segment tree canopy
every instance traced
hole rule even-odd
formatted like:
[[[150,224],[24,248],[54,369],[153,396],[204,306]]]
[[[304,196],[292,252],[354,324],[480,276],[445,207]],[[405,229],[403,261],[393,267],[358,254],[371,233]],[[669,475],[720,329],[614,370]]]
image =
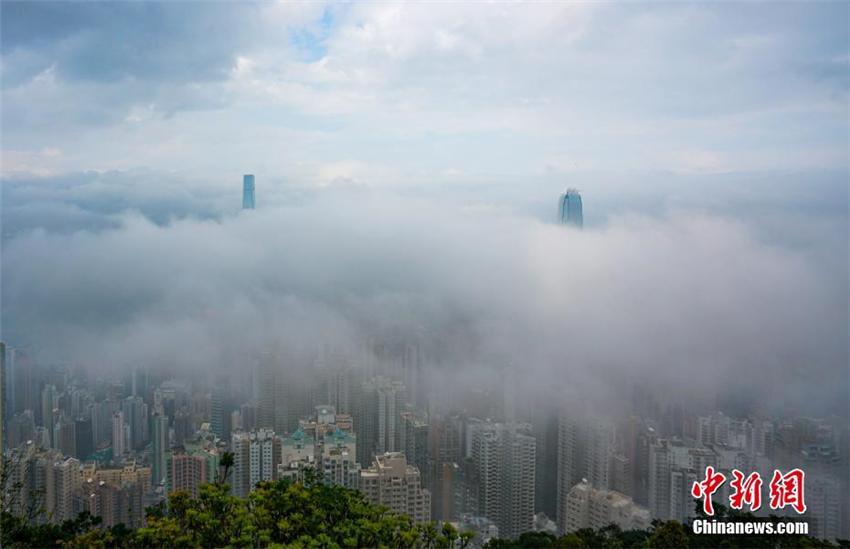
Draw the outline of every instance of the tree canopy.
[[[16,516],[7,509],[2,512],[0,543],[4,547],[135,548],[263,547],[278,548],[356,548],[465,549],[474,538],[471,532],[458,533],[452,525],[416,524],[407,516],[395,513],[385,507],[372,505],[358,491],[323,484],[318,477],[307,475],[304,481],[292,482],[286,480],[259,483],[246,499],[232,496],[224,473],[215,483],[202,485],[197,498],[184,491],[173,492],[160,506],[147,508],[147,526],[131,529],[122,524],[103,529],[100,518],[86,513],[61,524],[33,524],[24,516]],[[630,549],[722,547],[727,548],[780,548],[797,547],[850,549],[850,543],[843,541],[836,544],[800,535],[745,536],[727,535],[717,536],[693,534],[690,528],[675,521],[656,522],[650,530],[623,530],[613,525],[596,530],[587,528],[561,536],[540,532],[526,532],[514,540],[490,539],[484,549],[562,549],[585,548]],[[760,520],[748,513],[734,512],[720,505],[715,518],[722,521]]]
[[[385,507],[370,505],[359,492],[318,482],[281,481],[260,483],[245,499],[233,496],[226,483],[202,484],[197,498],[182,490],[168,495],[167,504],[149,508],[146,526],[133,530],[122,525],[107,529],[100,528],[100,519],[83,513],[75,521],[67,521],[61,525],[27,524],[26,518],[3,512],[2,547],[168,547],[179,548],[218,547],[357,548],[362,547],[436,549],[468,546],[472,533],[459,533],[447,523],[439,531],[435,523],[416,524],[408,516],[395,513]]]

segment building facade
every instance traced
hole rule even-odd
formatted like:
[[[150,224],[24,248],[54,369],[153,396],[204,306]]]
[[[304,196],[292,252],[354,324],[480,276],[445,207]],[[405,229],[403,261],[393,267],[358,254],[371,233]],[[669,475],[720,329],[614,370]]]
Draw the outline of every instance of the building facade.
[[[421,476],[419,470],[408,464],[406,458],[403,453],[389,452],[375,458],[372,467],[362,470],[360,480],[360,490],[365,496],[367,501],[375,505],[384,505],[396,512],[408,515],[416,522],[421,523],[430,521],[430,493],[421,487]]]
[[[651,515],[647,508],[635,504],[631,498],[619,492],[594,488],[590,483],[584,481],[571,488],[566,497],[565,505],[567,509],[565,531],[569,533],[584,528],[591,528],[596,530],[612,524],[619,526],[623,530],[635,529],[646,530],[651,527]]]
[[[558,211],[558,224],[567,225],[579,228],[583,228],[583,221],[582,200],[578,191],[574,189],[567,189],[559,196]]]

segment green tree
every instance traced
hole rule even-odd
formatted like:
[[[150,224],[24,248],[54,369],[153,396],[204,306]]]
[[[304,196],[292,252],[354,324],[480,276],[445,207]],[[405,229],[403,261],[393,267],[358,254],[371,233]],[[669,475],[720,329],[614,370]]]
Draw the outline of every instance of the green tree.
[[[324,484],[318,472],[306,471],[302,482],[284,481],[259,483],[246,499],[233,496],[226,481],[230,465],[223,459],[222,470],[215,483],[202,485],[197,498],[184,491],[173,492],[162,504],[147,509],[147,525],[135,530],[122,524],[104,529],[100,519],[85,513],[61,524],[36,524],[29,519],[42,515],[14,514],[11,507],[4,507],[0,520],[1,547],[132,548],[197,548],[202,547],[324,549],[368,548],[429,549],[466,549],[474,537],[472,532],[459,532],[450,524],[416,524],[408,517],[368,503],[360,492]],[[630,549],[707,547],[784,549],[794,547],[821,549],[836,548],[833,543],[801,535],[750,536],[742,535],[697,535],[677,521],[655,522],[651,531],[623,530],[613,524],[597,530],[586,528],[559,537],[543,532],[526,532],[514,539],[490,539],[486,549],[582,549],[589,548]],[[717,505],[717,516],[726,521],[785,520],[775,516],[765,519]],[[840,548],[850,549],[848,542],[839,542]]]
[[[662,523],[647,540],[647,547],[653,549],[687,549],[689,546],[689,539],[681,523],[673,520]]]
[[[219,475],[216,480],[216,484],[222,484],[226,483],[235,462],[235,458],[234,453],[230,452],[223,453],[219,462]]]

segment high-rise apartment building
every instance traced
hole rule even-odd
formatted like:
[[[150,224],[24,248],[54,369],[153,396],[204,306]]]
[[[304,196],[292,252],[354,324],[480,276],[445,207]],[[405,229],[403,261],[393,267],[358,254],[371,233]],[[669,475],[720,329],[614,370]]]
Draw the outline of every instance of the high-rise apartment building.
[[[694,482],[703,476],[707,466],[717,467],[716,455],[712,450],[687,444],[679,440],[660,439],[650,447],[648,474],[648,505],[653,517],[662,520],[677,520],[683,523],[695,515],[694,499],[690,492]]]
[[[513,538],[533,528],[534,518],[536,441],[528,426],[523,424],[498,424],[483,422],[470,427],[472,431],[472,457],[479,484],[478,496],[479,502],[479,512],[498,525],[500,537]]]
[[[281,459],[278,465],[278,478],[287,478],[291,480],[303,480],[304,470],[308,468],[315,470],[317,469],[316,455],[316,442],[314,438],[306,435],[302,429],[298,428],[292,435],[281,440]]]
[[[41,426],[45,428],[48,438],[50,447],[55,447],[54,432],[55,427],[54,422],[55,417],[54,410],[56,410],[58,402],[58,397],[55,385],[46,384],[41,392]]]
[[[430,493],[421,487],[421,478],[419,470],[408,464],[406,458],[403,453],[389,452],[376,457],[372,467],[361,471],[360,484],[360,490],[365,496],[366,500],[375,505],[384,505],[396,512],[408,515],[416,522],[422,523],[430,521]]]
[[[558,209],[558,223],[564,225],[568,225],[579,228],[583,227],[583,221],[582,200],[578,191],[574,189],[567,189],[559,196]]]
[[[6,427],[7,412],[6,381],[6,348],[4,342],[0,342],[0,456],[4,456],[7,442]]]
[[[333,433],[326,435],[322,443],[322,449],[320,461],[320,466],[323,473],[324,482],[330,485],[337,485],[352,489],[359,489],[361,466],[356,462],[356,436],[337,428]]]
[[[630,530],[634,529],[645,530],[651,528],[651,516],[649,510],[634,503],[630,497],[615,491],[597,489],[584,480],[570,489],[565,499],[566,513],[566,519],[565,532],[573,532],[582,528],[591,528],[597,530],[612,524],[619,526],[623,530]]]
[[[400,437],[399,451],[404,452],[408,462],[420,471],[422,486],[431,490],[431,475],[432,469],[429,448],[429,425],[425,418],[418,415],[411,410],[400,412],[400,427],[399,431]]]
[[[11,449],[8,456],[9,462],[8,472],[3,473],[8,475],[7,486],[6,503],[10,512],[16,515],[20,515],[30,506],[30,502],[33,495],[30,491],[30,480],[34,457],[38,451],[35,442],[28,440]]]
[[[574,414],[572,410],[563,409],[560,414],[558,422],[558,430],[557,483],[556,520],[558,532],[564,534],[566,526],[566,495],[572,487],[580,482],[584,473],[584,438],[581,420],[582,415]]]
[[[54,425],[54,432],[53,437],[54,447],[64,456],[76,456],[76,437],[75,430],[76,426],[74,420],[67,418],[63,418],[56,421]]]
[[[423,373],[423,365],[421,356],[419,346],[411,344],[406,344],[404,350],[404,354],[402,358],[402,367],[403,381],[407,388],[410,403],[417,409],[425,410],[429,409],[426,397],[426,380]]]
[[[401,435],[402,423],[401,412],[405,411],[406,389],[403,383],[389,380],[388,378],[378,376],[362,384],[362,392],[355,413],[354,423],[358,438],[358,463],[370,463],[375,456],[390,452],[401,451]]]
[[[75,435],[75,452],[74,456],[82,461],[87,460],[94,450],[93,442],[94,440],[92,417],[88,417],[79,417],[74,421],[75,425],[74,433]],[[89,415],[91,412],[91,407],[89,407]]]
[[[841,536],[841,487],[837,478],[824,475],[807,475],[805,485],[805,500],[807,508],[805,518],[811,525],[810,535],[833,542]]]
[[[164,483],[167,475],[166,464],[167,454],[170,449],[170,442],[168,417],[161,413],[155,413],[152,419],[152,453],[151,457],[152,483],[156,486]]]
[[[559,533],[565,532],[567,511],[565,500],[571,488],[585,479],[600,490],[610,488],[610,478],[612,462],[616,451],[616,428],[610,420],[585,413],[581,410],[564,408],[561,412],[558,423],[557,487],[556,520]]]
[[[103,527],[108,528],[121,523],[133,528],[141,527],[144,523],[145,503],[152,503],[145,496],[150,494],[150,481],[151,475],[149,467],[139,467],[133,460],[119,469],[98,469],[96,463],[87,464],[82,467],[78,485],[74,490],[72,499],[74,516],[83,511],[87,511],[94,516],[101,518]]]
[[[168,453],[166,460],[166,479],[165,490],[166,494],[179,490],[185,490],[197,498],[200,484],[215,482],[219,467],[220,457],[219,453],[214,445],[203,439],[198,440],[184,441],[183,445]]]
[[[12,450],[25,443],[34,439],[35,435],[35,426],[34,415],[31,410],[24,410],[26,411],[13,415],[6,426],[7,434],[8,449]]]
[[[296,353],[285,353],[281,355],[271,350],[266,350],[261,355],[257,368],[256,382],[257,386],[257,424],[259,428],[273,429],[278,434],[292,433],[299,427],[299,420],[302,416],[312,413],[310,398],[311,394],[307,376],[300,376],[294,373],[303,363],[304,357]]]
[[[443,463],[438,477],[437,484],[438,493],[441,500],[437,505],[432,505],[432,509],[437,509],[444,521],[458,521],[464,516],[479,516],[479,501],[478,497],[479,485],[477,474],[473,460],[469,458],[464,458],[459,462]],[[432,499],[435,497],[432,492]]]
[[[557,406],[544,404],[548,400],[552,400],[541,394],[539,399],[535,400],[531,413],[533,431],[536,441],[535,511],[539,513],[543,513],[549,518],[554,520],[557,515],[557,480],[558,468],[557,464],[558,454],[558,419]]]
[[[234,466],[232,476],[233,493],[238,497],[246,497],[258,482],[277,479],[277,466],[281,461],[281,439],[275,435],[273,430],[261,428],[250,432],[236,432],[232,434],[232,442],[231,447],[234,454]]]
[[[463,450],[463,423],[462,418],[456,415],[448,416],[437,416],[431,422],[429,448],[432,471],[431,477],[432,503],[432,518],[445,521],[457,519],[453,514],[453,508],[451,488],[453,484],[453,478],[443,478],[447,472],[451,474],[454,466],[461,463],[464,457]]]
[[[72,497],[74,488],[78,485],[81,477],[80,461],[72,457],[64,457],[55,449],[39,448],[35,442],[27,442],[12,451],[9,457],[11,461],[10,476],[7,486],[14,487],[6,496],[12,513],[22,513],[29,509],[38,510],[33,520],[38,523],[52,522],[57,524],[76,517],[73,507]]]
[[[53,476],[54,488],[53,488],[55,503],[51,519],[55,523],[60,524],[64,521],[76,518],[76,514],[73,507],[73,493],[76,486],[78,486],[81,479],[81,474],[80,461],[72,457],[66,457],[55,462],[53,466],[54,472]]]
[[[102,480],[98,481],[93,478],[86,478],[74,492],[73,498],[75,514],[85,511],[96,517],[100,517],[103,528],[110,528],[119,524],[123,524],[132,528],[138,528],[144,525],[145,496],[149,483],[134,482],[119,484],[110,483]]]
[[[599,489],[608,489],[610,485],[610,475],[611,461],[615,452],[615,427],[608,419],[594,418],[587,423],[585,431],[585,462],[583,478],[587,479],[593,486]]]
[[[112,426],[112,448],[114,457],[118,457],[124,455],[129,449],[128,439],[129,437],[129,429],[124,420],[124,416],[123,411],[118,411],[112,418],[111,424]]]
[[[148,406],[140,396],[133,396],[125,399],[122,404],[122,409],[125,423],[129,425],[130,435],[130,446],[125,451],[142,449],[147,442],[147,438]]]
[[[352,399],[356,397],[355,391],[359,391],[362,383],[362,372],[357,366],[357,362],[335,354],[327,354],[329,355],[318,359],[314,363],[314,370],[317,374],[319,379],[319,396],[323,402],[335,409],[336,413],[343,414],[352,414],[355,406]]]
[[[259,428],[270,429],[274,429],[275,413],[275,402],[276,398],[275,389],[278,367],[276,354],[272,351],[267,349],[261,355],[257,367],[256,381],[257,385],[257,425]]]

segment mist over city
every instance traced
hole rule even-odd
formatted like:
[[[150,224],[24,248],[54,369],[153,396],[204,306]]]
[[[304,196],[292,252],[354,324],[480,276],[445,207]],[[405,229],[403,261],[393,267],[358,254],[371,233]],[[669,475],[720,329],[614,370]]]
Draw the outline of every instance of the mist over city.
[[[306,469],[322,471],[326,484],[361,491],[367,501],[410,516],[416,524],[436,521],[474,532],[474,546],[532,531],[561,536],[603,526],[652,531],[652,520],[688,522],[696,518],[691,488],[706,470],[760,472],[766,487],[774,470],[806,470],[808,535],[827,541],[848,538],[850,266],[848,244],[848,4],[516,3],[317,3],[4,2],[1,7],[2,103],[0,338],[3,343],[3,455],[52,471],[44,478],[18,472],[20,486],[4,486],[4,513],[21,514],[29,501],[43,507],[26,521],[50,525],[90,511],[105,527],[145,525],[147,507],[212,481],[225,455],[235,455],[231,492],[244,499],[259,481],[304,481]],[[596,498],[620,509],[597,525],[578,509]],[[793,517],[793,510],[766,506],[757,516]],[[271,462],[254,462],[250,452],[268,447]],[[206,463],[194,477],[182,466]]]

